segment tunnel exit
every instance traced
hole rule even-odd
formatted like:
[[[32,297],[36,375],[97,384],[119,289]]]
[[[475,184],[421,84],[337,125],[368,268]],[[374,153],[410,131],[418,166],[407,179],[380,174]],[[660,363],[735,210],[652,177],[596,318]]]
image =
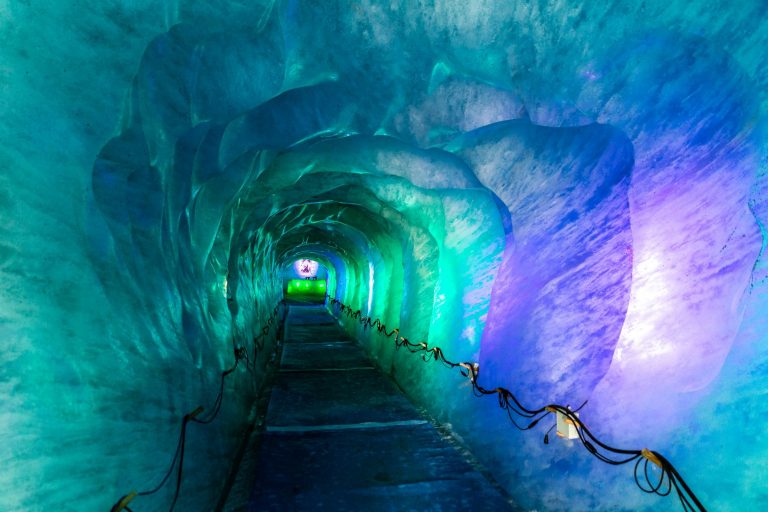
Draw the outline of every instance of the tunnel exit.
[[[283,281],[284,281],[283,291],[286,300],[299,303],[324,303],[327,290],[327,269],[316,261],[309,259],[298,259],[286,270]]]

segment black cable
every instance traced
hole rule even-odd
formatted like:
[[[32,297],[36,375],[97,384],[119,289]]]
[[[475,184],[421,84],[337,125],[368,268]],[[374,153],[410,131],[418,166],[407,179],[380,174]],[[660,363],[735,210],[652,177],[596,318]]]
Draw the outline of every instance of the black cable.
[[[183,441],[184,435],[184,431],[183,428],[180,432],[179,438],[177,443],[177,447],[172,460],[171,464],[168,469],[168,470],[163,478],[157,486],[151,490],[137,493],[138,496],[148,496],[154,494],[160,490],[164,485],[171,475],[179,455]]]
[[[420,353],[424,362],[436,361],[451,369],[458,368],[462,376],[471,379],[473,394],[478,397],[497,395],[499,407],[504,410],[514,426],[520,430],[530,430],[551,413],[561,414],[575,426],[579,441],[589,453],[607,464],[618,466],[635,462],[633,475],[636,485],[644,492],[661,496],[668,496],[674,489],[685,512],[707,512],[705,508],[673,465],[665,458],[656,452],[648,450],[627,450],[614,447],[600,441],[575,414],[587,404],[583,402],[575,411],[566,406],[552,404],[536,409],[530,409],[524,406],[511,391],[502,387],[487,389],[478,384],[479,368],[476,364],[467,362],[455,362],[448,359],[440,347],[430,347],[426,342],[414,343],[400,335],[399,327],[388,331],[386,326],[378,317],[374,320],[372,316],[363,316],[361,309],[357,310],[326,294],[328,303],[350,318],[358,321],[365,329],[375,327],[378,332],[388,338],[394,337],[395,349],[405,348],[411,353]],[[658,482],[652,481],[648,469],[649,463],[658,466],[660,470]],[[527,426],[521,426],[516,420],[516,416],[531,420]],[[555,424],[547,432],[544,437],[544,442],[548,445],[548,437]],[[642,477],[639,476],[639,466],[643,463]]]
[[[201,424],[210,424],[218,415],[222,405],[225,380],[228,375],[235,371],[241,358],[237,356],[241,354],[236,351],[236,360],[234,366],[230,369],[222,372],[220,382],[220,389],[214,404],[213,411],[210,417],[204,420],[195,418],[192,418],[191,421]]]
[[[222,407],[225,379],[237,369],[240,360],[245,359],[248,365],[249,356],[246,347],[234,347],[235,362],[233,367],[222,372],[220,382],[219,390],[210,415],[204,419],[197,418],[204,410],[202,406],[183,416],[179,437],[175,451],[169,467],[159,484],[152,489],[122,496],[111,508],[111,512],[119,512],[123,510],[132,512],[127,503],[137,496],[147,496],[157,493],[168,481],[175,467],[177,467],[177,475],[173,501],[172,501],[168,512],[173,512],[179,496],[183,477],[183,466],[185,451],[187,427],[188,423],[209,424],[217,417]],[[276,322],[280,307],[286,305],[284,300],[278,303],[273,310],[265,325],[261,330],[262,336],[266,336],[271,330],[271,326],[275,326],[277,336],[280,332],[280,325],[285,319],[284,315],[280,322]],[[263,342],[259,348],[259,350],[263,349]]]

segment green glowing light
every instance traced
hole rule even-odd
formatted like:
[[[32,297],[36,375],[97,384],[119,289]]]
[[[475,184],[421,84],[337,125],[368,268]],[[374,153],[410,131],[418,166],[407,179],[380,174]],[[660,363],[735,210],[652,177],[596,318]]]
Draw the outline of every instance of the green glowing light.
[[[321,301],[324,297],[326,292],[327,284],[325,280],[314,280],[294,279],[288,281],[286,287],[286,297],[301,300]]]

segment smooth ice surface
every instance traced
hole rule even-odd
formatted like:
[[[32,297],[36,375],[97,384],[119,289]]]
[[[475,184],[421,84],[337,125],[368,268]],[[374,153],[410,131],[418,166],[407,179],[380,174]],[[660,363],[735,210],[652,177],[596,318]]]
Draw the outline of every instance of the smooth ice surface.
[[[710,510],[732,511],[767,508],[768,446],[764,431],[767,346],[765,114],[768,103],[768,23],[761,0],[726,3],[673,0],[538,3],[520,0],[369,2],[143,0],[133,1],[0,2],[0,404],[0,510],[107,510],[121,494],[155,485],[172,456],[181,415],[215,400],[220,372],[232,365],[234,345],[248,346],[281,296],[286,270],[296,259],[314,259],[326,270],[328,293],[397,327],[410,339],[440,345],[450,359],[480,362],[482,384],[509,387],[531,406],[589,401],[581,416],[598,435],[621,447],[654,449],[668,455]],[[452,427],[524,507],[531,510],[678,510],[676,499],[648,497],[634,487],[630,469],[606,466],[568,442],[541,444],[542,432],[517,433],[492,401],[475,399],[457,374],[393,348],[391,342],[347,323],[377,363],[432,414]],[[211,510],[218,498],[269,358],[270,336],[252,373],[241,367],[227,382],[222,416],[210,426],[192,425],[179,510]],[[136,503],[135,510],[165,510],[171,488]]]

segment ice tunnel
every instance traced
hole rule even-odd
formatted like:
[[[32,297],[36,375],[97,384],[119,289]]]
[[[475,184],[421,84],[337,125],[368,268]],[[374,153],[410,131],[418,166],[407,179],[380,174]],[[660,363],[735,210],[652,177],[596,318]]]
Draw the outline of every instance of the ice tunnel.
[[[216,400],[221,374],[234,363],[233,348],[248,347],[250,360],[226,378],[217,421],[186,432],[183,484],[175,510],[216,511],[243,434],[252,423],[276,338],[261,331],[293,279],[321,283],[325,294],[459,361],[479,364],[478,382],[490,390],[502,386],[530,407],[585,404],[578,418],[610,446],[653,449],[673,463],[709,511],[768,510],[768,404],[768,269],[764,255],[768,192],[765,176],[765,116],[768,97],[768,18],[762,1],[645,0],[539,2],[487,0],[385,1],[220,0],[7,1],[0,3],[0,220],[0,432],[0,511],[109,510],[118,496],[159,482],[178,443],[180,417]],[[392,341],[342,315],[339,321],[410,397],[466,447],[521,510],[633,511],[684,510],[674,491],[666,498],[638,490],[630,466],[606,465],[575,439],[542,440],[550,420],[526,431],[516,430],[495,398],[477,398],[461,374],[394,347]],[[134,511],[166,510],[175,493],[172,484],[131,504]],[[291,265],[304,259],[316,264],[306,277]]]

